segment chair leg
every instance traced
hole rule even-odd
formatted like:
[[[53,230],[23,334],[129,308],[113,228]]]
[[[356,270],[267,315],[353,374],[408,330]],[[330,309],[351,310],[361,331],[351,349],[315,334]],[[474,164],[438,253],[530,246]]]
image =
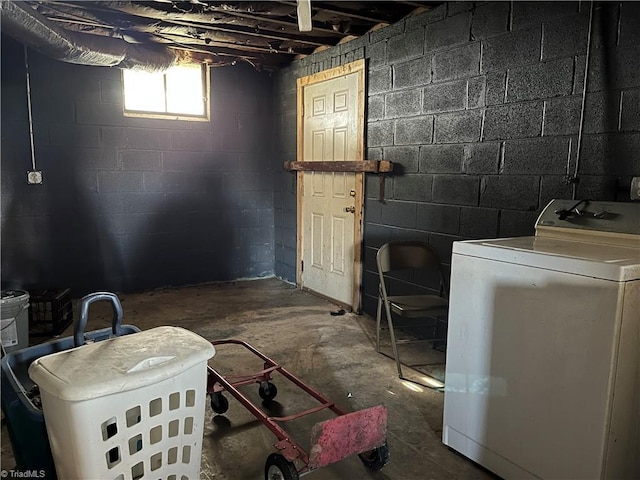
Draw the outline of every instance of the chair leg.
[[[446,316],[437,316],[436,319],[436,324],[434,330],[434,338],[437,338],[433,346],[434,349],[442,352],[446,352],[447,336],[447,330],[448,324]],[[441,336],[437,334],[440,332]]]
[[[381,320],[382,304],[382,300],[379,296],[378,301],[377,309],[376,322],[376,342],[375,346],[376,348],[376,352],[380,353],[380,324]]]
[[[397,369],[399,378],[403,378],[401,364],[399,357],[396,341],[394,330],[393,323],[389,306],[389,304],[385,301],[385,311],[387,318],[388,325],[394,358],[396,362]]]

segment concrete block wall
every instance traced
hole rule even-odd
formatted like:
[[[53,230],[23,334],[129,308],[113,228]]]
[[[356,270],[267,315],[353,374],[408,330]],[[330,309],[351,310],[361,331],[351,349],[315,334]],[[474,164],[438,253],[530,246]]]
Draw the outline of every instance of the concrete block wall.
[[[273,174],[274,196],[274,226],[275,230],[274,257],[274,271],[276,276],[284,280],[294,283],[296,279],[297,217],[297,193],[296,173],[283,171],[283,162],[297,160],[297,146],[296,79],[292,74],[275,75],[273,87],[274,111],[273,127],[274,131]]]
[[[246,66],[211,69],[211,123],[123,117],[121,70],[72,65],[54,61],[29,50],[36,159],[37,168],[43,171],[44,185],[26,185],[26,171],[31,168],[24,68],[23,46],[2,36],[2,160],[1,164],[2,288],[69,287],[78,295],[94,290],[137,291],[151,288],[269,276],[274,274],[273,195],[270,158],[271,78]]]
[[[292,158],[291,138],[295,138],[295,79],[363,57],[368,65],[366,132],[367,158],[391,160],[397,164],[397,172],[385,180],[385,200],[380,202],[378,177],[367,176],[364,235],[364,310],[373,314],[377,289],[375,254],[379,245],[393,239],[424,239],[437,249],[448,267],[453,241],[465,239],[531,235],[537,214],[552,198],[572,198],[570,179],[578,169],[577,198],[628,201],[630,177],[640,174],[640,43],[637,26],[640,15],[640,5],[633,2],[595,4],[582,143],[579,160],[577,156],[590,4],[586,2],[450,2],[352,41],[303,59],[281,74],[273,95],[282,106],[278,125],[283,138],[280,149]],[[290,174],[276,174],[276,231],[287,232],[287,236],[276,238],[276,274],[295,280],[295,224],[295,190]]]

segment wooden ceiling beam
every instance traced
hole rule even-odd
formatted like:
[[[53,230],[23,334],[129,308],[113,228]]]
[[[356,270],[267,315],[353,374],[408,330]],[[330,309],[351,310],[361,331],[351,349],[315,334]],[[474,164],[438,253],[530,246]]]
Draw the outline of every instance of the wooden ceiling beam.
[[[110,30],[115,30],[114,26],[104,23],[96,23],[85,19],[81,20],[77,20],[69,18],[62,16],[57,16],[47,15],[48,19],[54,22],[59,23],[74,25],[78,25],[87,27],[107,29]]]
[[[148,4],[142,6],[128,2],[109,2],[102,5],[98,2],[87,3],[79,1],[79,5],[68,4],[76,8],[80,5],[84,8],[89,8],[93,10],[109,10],[162,21],[187,21],[197,23],[202,26],[207,25],[211,27],[217,25],[238,25],[263,32],[270,32],[274,34],[283,34],[282,27],[286,27],[293,32],[298,32],[297,21],[286,21],[275,18],[246,13],[228,9],[223,5],[214,5],[208,4],[204,7],[207,13],[176,12],[165,11]],[[335,38],[345,36],[346,34],[315,25],[312,34],[323,33]],[[296,35],[291,33],[286,32],[287,35]]]
[[[219,31],[231,34],[237,34],[262,38],[279,41],[289,41],[316,47],[328,44],[325,42],[310,40],[301,36],[294,35],[283,33],[274,34],[269,31],[265,32],[247,27],[238,26],[228,27],[230,26],[206,25],[201,23],[183,22],[179,22],[166,22],[169,23],[173,23],[177,25],[190,26],[196,28],[200,28],[211,31]]]
[[[298,26],[297,22],[288,21],[245,13],[239,12],[232,10],[226,10],[222,7],[208,5],[207,10],[219,12],[229,15],[252,20],[261,23],[271,23],[276,25],[285,26],[297,30]],[[313,22],[313,31],[343,37],[350,34],[324,28],[318,25],[318,22]],[[265,27],[257,27],[261,29]]]
[[[256,29],[239,26],[226,26],[198,23],[186,21],[170,20],[161,20],[168,25],[175,25],[200,29],[213,32],[219,31],[230,34],[235,34],[286,42],[293,42],[308,45],[313,48],[327,44],[327,42],[316,41],[307,39],[301,36],[292,35],[283,33],[277,34],[269,32],[256,31]],[[157,21],[152,24],[160,27]]]
[[[234,43],[239,46],[244,45],[250,48],[259,48],[263,51],[277,52],[285,54],[293,54],[306,53],[319,46],[330,44],[329,38],[326,42],[308,40],[301,36],[282,34],[273,34],[261,32],[257,32],[253,29],[239,26],[230,27],[174,20],[154,20],[147,17],[133,15],[145,23],[139,23],[129,27],[115,27],[112,15],[118,15],[114,12],[104,12],[100,24],[84,17],[72,14],[65,9],[48,9],[47,15],[50,20],[63,24],[73,30],[81,30],[71,25],[81,25],[93,28],[101,28],[120,31],[125,33],[136,32],[152,35],[158,33],[174,35],[174,33],[161,31],[164,25],[170,28],[175,26],[205,31],[199,35],[204,37],[208,32],[215,36],[210,41],[216,41],[215,37],[218,32],[225,36],[228,43]],[[251,44],[251,39],[263,39],[262,45]],[[280,51],[280,45],[272,45],[279,42],[284,45]],[[309,50],[304,50],[306,45]],[[50,12],[56,12],[53,16]],[[199,37],[187,37],[196,39]]]
[[[263,55],[261,52],[254,52],[252,53],[239,51],[226,47],[212,47],[209,45],[180,45],[173,40],[172,45],[166,45],[171,48],[178,48],[206,54],[218,57],[244,58],[259,62],[261,63],[271,56],[279,56],[276,54]]]
[[[166,12],[148,7],[140,8],[113,2],[103,5],[86,2],[80,2],[76,4],[71,4],[64,2],[56,2],[57,5],[61,5],[78,10],[83,10],[87,9],[99,11],[103,15],[109,15],[109,21],[121,22],[129,20],[122,17],[122,12],[135,18],[142,19],[157,26],[161,26],[158,21],[168,25],[177,25],[208,30],[217,30],[251,36],[267,38],[278,41],[289,41],[308,45],[314,47],[331,44],[339,33],[332,30],[326,30],[335,38],[318,37],[317,40],[312,37],[287,33],[278,28],[269,29],[264,26],[249,26],[223,22],[216,23],[212,16],[208,14],[206,22],[203,14],[170,14]],[[284,22],[292,28],[297,29],[297,25],[290,22]],[[43,4],[48,8],[50,4]],[[264,21],[272,21],[271,18]],[[136,23],[132,19],[130,23]],[[225,10],[225,14],[230,13]],[[59,14],[63,12],[58,10]]]
[[[290,55],[305,53],[305,46],[310,50],[314,45],[295,45],[296,41],[291,45],[285,45],[290,41],[277,40],[281,45],[276,45],[268,41],[268,37],[257,35],[252,36],[232,30],[222,29],[206,29],[206,32],[196,36],[178,33],[173,31],[159,30],[158,25],[137,26],[129,28],[118,28],[104,24],[97,24],[58,17],[47,17],[51,20],[61,24],[64,28],[85,33],[103,35],[98,29],[109,31],[111,36],[116,29],[122,34],[134,37],[136,33],[154,37],[162,36],[167,37],[175,37],[183,43],[206,44],[206,45],[221,44],[233,45],[236,49],[252,51],[252,50]],[[249,42],[246,37],[264,40],[261,45]],[[174,24],[179,28],[196,28],[191,25],[184,25]],[[81,27],[91,27],[91,32]]]
[[[267,46],[248,45],[243,43],[236,43],[232,41],[209,39],[202,39],[184,35],[178,33],[160,32],[144,32],[153,39],[152,42],[164,44],[166,46],[174,45],[186,49],[190,49],[204,47],[215,47],[215,49],[206,51],[209,53],[213,52],[238,56],[249,53],[254,53],[274,55],[281,55],[286,58],[297,54],[300,52],[290,51],[279,51]],[[77,21],[67,22],[63,20],[58,21],[63,27],[87,34],[89,33],[81,27],[84,25]],[[91,34],[97,36],[113,36],[113,29],[93,26]]]
[[[211,49],[204,47],[185,46],[178,48],[181,50],[186,50],[200,56],[205,55],[203,61],[215,64],[223,64],[227,65],[235,63],[237,61],[243,61],[250,64],[257,69],[261,67],[269,69],[275,68],[289,61],[289,58],[284,59],[279,55],[246,55],[230,52]],[[175,45],[168,48],[178,49]]]
[[[404,4],[417,8],[424,8],[428,10],[441,3],[443,2],[418,2],[406,0],[397,0],[399,4],[400,3]]]
[[[329,8],[325,4],[316,2],[312,2],[311,5],[312,10],[326,12],[340,16],[355,19],[361,20],[375,24],[382,23],[390,23],[391,19],[387,18],[383,19],[378,17],[374,18],[374,17],[357,14],[357,13],[342,9],[337,9],[334,7]],[[295,6],[296,2],[289,1],[279,0],[279,3]]]
[[[158,38],[163,38],[178,45],[182,45],[186,47],[192,45],[213,47],[229,49],[229,51],[235,51],[237,56],[242,52],[263,53],[271,54],[294,55],[297,53],[295,52],[277,51],[269,47],[255,46],[224,41],[211,39],[209,41],[172,33],[155,33],[154,36]]]

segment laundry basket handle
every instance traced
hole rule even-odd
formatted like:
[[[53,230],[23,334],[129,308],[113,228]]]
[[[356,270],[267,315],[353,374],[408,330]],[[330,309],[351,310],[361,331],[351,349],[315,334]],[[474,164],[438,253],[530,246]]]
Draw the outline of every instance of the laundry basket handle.
[[[74,343],[76,347],[86,344],[84,334],[88,319],[89,305],[97,301],[104,300],[111,302],[113,312],[112,329],[113,336],[119,336],[123,333],[121,328],[123,316],[123,309],[119,299],[114,293],[106,292],[96,292],[87,295],[82,298],[79,305],[80,313],[80,317],[74,326]]]

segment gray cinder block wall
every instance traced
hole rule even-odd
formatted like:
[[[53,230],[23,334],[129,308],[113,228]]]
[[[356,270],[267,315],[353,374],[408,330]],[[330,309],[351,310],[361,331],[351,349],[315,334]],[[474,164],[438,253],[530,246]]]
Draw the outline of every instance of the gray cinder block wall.
[[[448,267],[454,240],[530,235],[539,212],[552,198],[571,198],[577,152],[590,4],[586,2],[451,2],[299,61],[281,74],[275,85],[279,140],[273,169],[281,168],[279,161],[295,159],[296,106],[295,79],[365,57],[368,66],[366,132],[367,158],[395,161],[398,171],[386,179],[385,203],[378,201],[379,178],[367,176],[364,236],[364,311],[374,313],[377,288],[375,253],[380,245],[395,238],[425,239],[437,250]],[[630,178],[640,172],[640,4],[632,2],[595,4],[582,146],[578,170],[577,198],[628,201]],[[278,276],[295,281],[295,179],[292,173],[275,172],[275,271]]]
[[[2,92],[1,231],[3,288],[48,288],[71,287],[75,296],[93,290],[137,291],[168,285],[181,285],[274,275],[273,187],[270,178],[271,164],[266,153],[270,151],[271,79],[249,67],[216,68],[211,71],[212,102],[210,123],[123,117],[121,70],[72,65],[54,61],[29,50],[37,169],[43,170],[44,185],[26,185],[26,171],[31,168],[23,47],[7,37],[2,36]]]

